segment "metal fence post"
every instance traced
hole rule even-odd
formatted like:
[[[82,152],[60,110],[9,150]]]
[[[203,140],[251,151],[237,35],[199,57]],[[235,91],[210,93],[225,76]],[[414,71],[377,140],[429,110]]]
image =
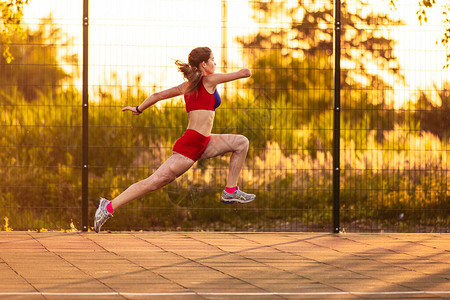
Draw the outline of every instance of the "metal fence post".
[[[341,8],[341,4],[340,0],[335,0],[334,5],[334,61],[334,88],[333,107],[334,111],[333,126],[333,232],[338,233],[340,230],[340,91],[341,87],[340,82],[340,67],[341,45],[340,41],[341,35],[341,17],[340,12]]]
[[[88,228],[88,155],[88,125],[89,117],[88,110],[89,106],[88,91],[88,35],[89,19],[88,12],[89,0],[83,0],[83,59],[82,100],[82,230],[87,232]]]

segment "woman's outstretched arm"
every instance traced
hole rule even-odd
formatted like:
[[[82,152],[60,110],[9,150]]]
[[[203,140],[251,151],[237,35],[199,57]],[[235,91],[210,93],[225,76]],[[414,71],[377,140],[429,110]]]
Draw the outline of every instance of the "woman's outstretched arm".
[[[122,109],[122,111],[130,111],[135,115],[139,115],[138,109],[141,113],[142,112],[149,107],[162,100],[164,100],[179,96],[184,94],[185,89],[187,83],[185,82],[177,86],[158,92],[151,95],[146,99],[139,105],[136,107],[131,106],[127,106]]]
[[[220,84],[232,81],[243,78],[247,78],[251,76],[252,74],[250,70],[248,69],[242,69],[240,70],[235,72],[225,73],[216,73],[205,76],[204,79],[203,83],[206,89],[210,91],[214,91],[217,85]]]

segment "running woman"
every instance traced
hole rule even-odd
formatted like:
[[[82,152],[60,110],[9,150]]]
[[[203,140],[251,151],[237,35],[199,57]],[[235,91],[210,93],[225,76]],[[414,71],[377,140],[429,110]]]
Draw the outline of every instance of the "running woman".
[[[246,157],[249,145],[248,139],[244,135],[224,134],[211,134],[216,109],[221,103],[221,99],[216,87],[220,84],[251,76],[251,71],[247,69],[242,69],[236,72],[228,73],[215,73],[215,63],[213,53],[209,47],[199,47],[192,50],[188,57],[188,64],[180,61],[175,62],[179,70],[187,81],[177,86],[153,94],[136,107],[127,106],[121,111],[130,111],[134,115],[140,115],[148,108],[159,101],[183,95],[189,122],[185,133],[174,143],[172,155],[150,177],[133,184],[111,201],[103,198],[99,199],[98,208],[95,214],[94,229],[97,233],[105,222],[113,216],[113,212],[123,205],[148,193],[162,188],[190,169],[197,160],[210,158],[231,152],[227,182],[221,197],[221,201],[228,204],[235,203],[247,203],[255,200],[255,195],[245,193],[237,188],[237,181]]]

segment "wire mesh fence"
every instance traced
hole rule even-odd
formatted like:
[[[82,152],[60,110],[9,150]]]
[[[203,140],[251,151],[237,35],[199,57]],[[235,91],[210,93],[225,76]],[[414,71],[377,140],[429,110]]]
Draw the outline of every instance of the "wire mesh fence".
[[[186,61],[191,48],[207,45],[213,50],[219,73],[248,68],[254,73],[251,78],[219,86],[223,104],[216,110],[213,134],[243,134],[250,140],[250,149],[238,183],[243,190],[256,194],[256,201],[246,205],[224,205],[218,200],[226,183],[230,154],[197,162],[194,167],[165,188],[151,193],[120,208],[104,228],[110,230],[212,230],[237,231],[332,231],[333,189],[333,37],[335,28],[332,1],[242,1],[238,0],[206,1],[89,1],[89,57],[87,65],[82,66],[83,42],[83,1],[34,0],[24,7],[23,27],[27,31],[23,37],[14,34],[10,46],[13,59],[10,63],[2,56],[0,82],[2,114],[1,118],[0,215],[8,218],[8,227],[18,230],[81,228],[83,146],[88,148],[88,195],[89,223],[92,224],[98,196],[113,199],[130,185],[149,176],[171,155],[173,143],[183,134],[188,122],[183,99],[179,97],[158,103],[139,116],[121,112],[122,106],[139,104],[150,94],[180,84],[183,80],[174,63],[177,59]],[[371,1],[342,1],[341,71],[340,192],[341,229],[347,231],[430,231],[447,232],[449,228],[448,85],[445,80],[445,50],[428,37],[439,37],[443,24],[436,21],[419,26],[412,3],[398,2],[397,9]],[[89,119],[88,144],[82,146],[82,68],[88,68]],[[425,32],[422,41],[412,42],[419,29]]]
[[[445,51],[435,43],[441,39],[442,20],[435,18],[421,25],[415,14],[418,9],[416,2],[400,2],[397,10],[382,8],[388,15],[381,18],[367,14],[381,9],[375,5],[362,5],[355,1],[346,1],[343,25],[343,36],[351,37],[343,40],[343,58],[359,56],[359,61],[344,68],[342,96],[341,165],[342,227],[352,231],[406,231],[411,232],[448,231],[449,211],[448,163],[449,121],[445,116],[448,112],[449,86],[445,78]],[[352,12],[359,16],[364,16],[364,20],[353,18]],[[363,34],[365,38],[352,39]],[[437,12],[430,11],[429,15],[434,16]],[[435,121],[428,119],[432,114]]]

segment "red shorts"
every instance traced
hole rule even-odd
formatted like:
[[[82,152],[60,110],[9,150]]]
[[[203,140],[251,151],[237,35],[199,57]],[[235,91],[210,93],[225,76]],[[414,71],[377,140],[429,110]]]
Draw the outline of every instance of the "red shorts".
[[[199,159],[205,150],[210,140],[210,136],[205,136],[192,129],[187,129],[185,133],[176,141],[173,147],[173,151],[189,158],[195,161]]]

